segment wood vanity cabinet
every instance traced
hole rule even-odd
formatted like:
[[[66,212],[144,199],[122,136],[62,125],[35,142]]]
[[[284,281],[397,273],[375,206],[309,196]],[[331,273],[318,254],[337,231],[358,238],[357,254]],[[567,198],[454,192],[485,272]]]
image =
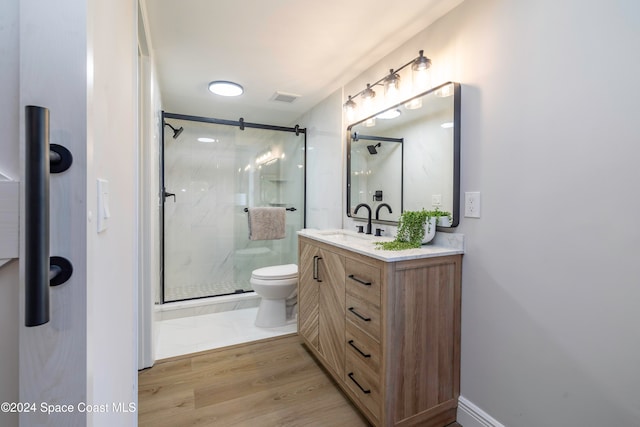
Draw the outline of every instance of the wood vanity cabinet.
[[[305,260],[299,264],[298,313],[299,332],[321,360],[326,368],[330,369],[335,375],[344,372],[344,363],[345,351],[343,340],[345,325],[344,297],[345,293],[345,262],[344,257],[330,250],[313,245],[300,242],[299,251],[300,260]]]
[[[309,349],[324,366],[343,390],[374,426],[445,426],[455,421],[459,390],[460,344],[460,310],[461,254],[390,262],[386,262],[299,235],[299,254],[298,317],[299,331]]]

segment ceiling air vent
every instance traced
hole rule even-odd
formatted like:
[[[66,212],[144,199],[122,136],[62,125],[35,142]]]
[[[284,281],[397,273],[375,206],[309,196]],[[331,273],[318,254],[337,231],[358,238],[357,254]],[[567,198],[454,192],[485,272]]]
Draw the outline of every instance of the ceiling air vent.
[[[300,95],[278,91],[276,91],[270,100],[287,103],[291,103],[301,96]]]

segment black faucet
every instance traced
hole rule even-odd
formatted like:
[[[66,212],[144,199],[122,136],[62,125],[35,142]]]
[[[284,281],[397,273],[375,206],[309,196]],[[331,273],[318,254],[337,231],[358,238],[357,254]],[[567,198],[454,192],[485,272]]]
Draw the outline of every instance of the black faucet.
[[[362,204],[357,205],[354,211],[354,214],[357,214],[358,210],[362,207],[365,207],[368,211],[368,218],[367,229],[366,234],[372,234],[372,212],[371,208],[368,204],[364,203],[360,203]]]
[[[377,206],[375,214],[375,219],[378,220],[379,218],[379,212],[382,207],[386,207],[391,215],[391,213],[393,213],[391,208],[387,203],[383,203]]]

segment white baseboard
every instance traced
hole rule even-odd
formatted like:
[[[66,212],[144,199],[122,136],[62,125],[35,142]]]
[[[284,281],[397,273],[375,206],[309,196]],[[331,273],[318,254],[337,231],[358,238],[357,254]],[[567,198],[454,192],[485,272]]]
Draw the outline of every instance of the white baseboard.
[[[457,415],[457,422],[464,427],[507,427],[496,420],[480,408],[463,396],[459,396]]]

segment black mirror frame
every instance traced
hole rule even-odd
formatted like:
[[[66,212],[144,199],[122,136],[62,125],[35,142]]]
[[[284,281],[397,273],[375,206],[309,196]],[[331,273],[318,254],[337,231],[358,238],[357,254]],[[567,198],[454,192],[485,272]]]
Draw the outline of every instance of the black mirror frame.
[[[460,83],[452,82],[446,82],[429,90],[412,97],[365,118],[348,126],[347,131],[346,156],[346,178],[347,182],[346,189],[346,213],[348,217],[352,217],[350,210],[351,202],[351,154],[352,132],[353,127],[361,124],[385,111],[399,107],[413,100],[427,95],[449,85],[453,85],[454,90],[453,133],[453,190],[452,215],[452,221],[450,227],[439,227],[437,228],[447,230],[458,226],[460,218],[460,160],[461,138],[461,87]],[[373,222],[386,224],[397,225],[396,221],[376,220],[374,218]],[[404,180],[404,156],[401,168],[401,186],[403,186]],[[400,200],[401,206],[403,212],[404,189],[403,188]]]

